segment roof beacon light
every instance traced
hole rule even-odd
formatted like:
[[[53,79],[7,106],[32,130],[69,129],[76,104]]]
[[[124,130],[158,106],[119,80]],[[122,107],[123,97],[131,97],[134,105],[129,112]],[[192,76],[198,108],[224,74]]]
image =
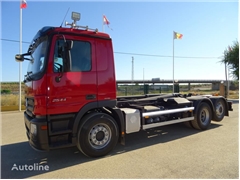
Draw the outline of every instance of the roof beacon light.
[[[74,12],[72,12],[72,20],[74,20],[74,24],[75,22],[80,20],[80,13]]]
[[[65,26],[69,26],[67,25],[71,26],[71,28],[75,29],[79,29],[80,28],[84,29],[88,31],[88,30],[95,31],[97,34],[98,30],[99,29],[92,29],[87,26],[80,26],[75,23],[80,20],[80,13],[76,12],[72,12],[72,17],[71,17],[74,22],[70,23],[69,22],[65,22]]]
[[[73,21],[72,23],[65,22],[65,26],[69,25],[73,28],[77,28],[77,26],[76,22],[80,20],[80,13],[74,12],[72,12],[72,16],[71,17]]]

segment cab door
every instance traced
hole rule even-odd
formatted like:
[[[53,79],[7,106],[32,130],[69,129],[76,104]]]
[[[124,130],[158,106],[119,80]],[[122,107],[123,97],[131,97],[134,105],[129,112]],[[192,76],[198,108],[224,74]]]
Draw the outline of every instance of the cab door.
[[[55,35],[52,42],[49,59],[49,63],[47,77],[47,114],[52,115],[72,113],[76,113],[85,105],[91,102],[97,101],[97,90],[96,69],[95,46],[95,42],[93,38],[83,37],[79,36],[59,35]]]

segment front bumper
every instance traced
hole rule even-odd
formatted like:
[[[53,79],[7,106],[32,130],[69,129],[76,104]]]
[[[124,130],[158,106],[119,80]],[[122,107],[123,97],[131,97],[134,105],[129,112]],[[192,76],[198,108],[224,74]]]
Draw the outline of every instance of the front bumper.
[[[26,133],[30,144],[35,150],[45,151],[49,150],[48,134],[48,130],[47,129],[42,130],[41,127],[43,126],[47,126],[47,122],[46,118],[42,117],[43,118],[33,118],[29,116],[25,111],[24,113],[24,120],[26,129]],[[31,124],[35,124],[37,128],[37,132],[36,135],[33,135],[31,132]]]

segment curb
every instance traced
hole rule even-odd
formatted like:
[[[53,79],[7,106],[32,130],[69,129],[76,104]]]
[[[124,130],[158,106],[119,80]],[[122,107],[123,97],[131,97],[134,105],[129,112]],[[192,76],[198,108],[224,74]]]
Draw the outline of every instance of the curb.
[[[17,105],[14,105],[10,106],[1,106],[1,112],[10,111],[18,111],[19,110],[19,106]],[[25,106],[23,104],[21,107],[22,112],[23,111],[25,110]]]

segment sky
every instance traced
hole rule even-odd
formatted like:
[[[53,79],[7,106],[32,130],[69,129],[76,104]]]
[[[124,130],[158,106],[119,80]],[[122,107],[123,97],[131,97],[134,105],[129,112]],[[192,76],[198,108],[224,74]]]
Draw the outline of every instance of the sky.
[[[124,1],[120,2],[114,1],[59,1],[55,0],[49,1],[39,1],[27,0],[27,8],[22,9],[22,53],[27,52],[29,44],[39,29],[45,26],[60,26],[66,14],[65,21],[72,22],[71,17],[72,11],[81,13],[81,19],[77,23],[78,25],[87,26],[91,28],[96,28],[110,35],[113,43],[116,75],[116,80],[150,80],[154,78],[169,80],[173,79],[173,53],[174,55],[174,80],[193,79],[211,79],[222,80],[226,79],[225,74],[225,65],[220,62],[225,51],[229,45],[233,45],[234,41],[238,41],[238,11],[239,5],[237,0],[229,1],[137,1]],[[19,82],[19,63],[15,61],[15,55],[20,53],[20,1],[2,1],[0,5],[0,25],[1,30],[0,35],[0,56],[1,60],[0,67],[0,80],[3,82]],[[21,62],[21,77],[22,82],[27,71],[28,61]],[[182,40],[177,39],[173,40],[173,31],[183,34]],[[109,27],[103,24],[103,13],[110,22]]]

